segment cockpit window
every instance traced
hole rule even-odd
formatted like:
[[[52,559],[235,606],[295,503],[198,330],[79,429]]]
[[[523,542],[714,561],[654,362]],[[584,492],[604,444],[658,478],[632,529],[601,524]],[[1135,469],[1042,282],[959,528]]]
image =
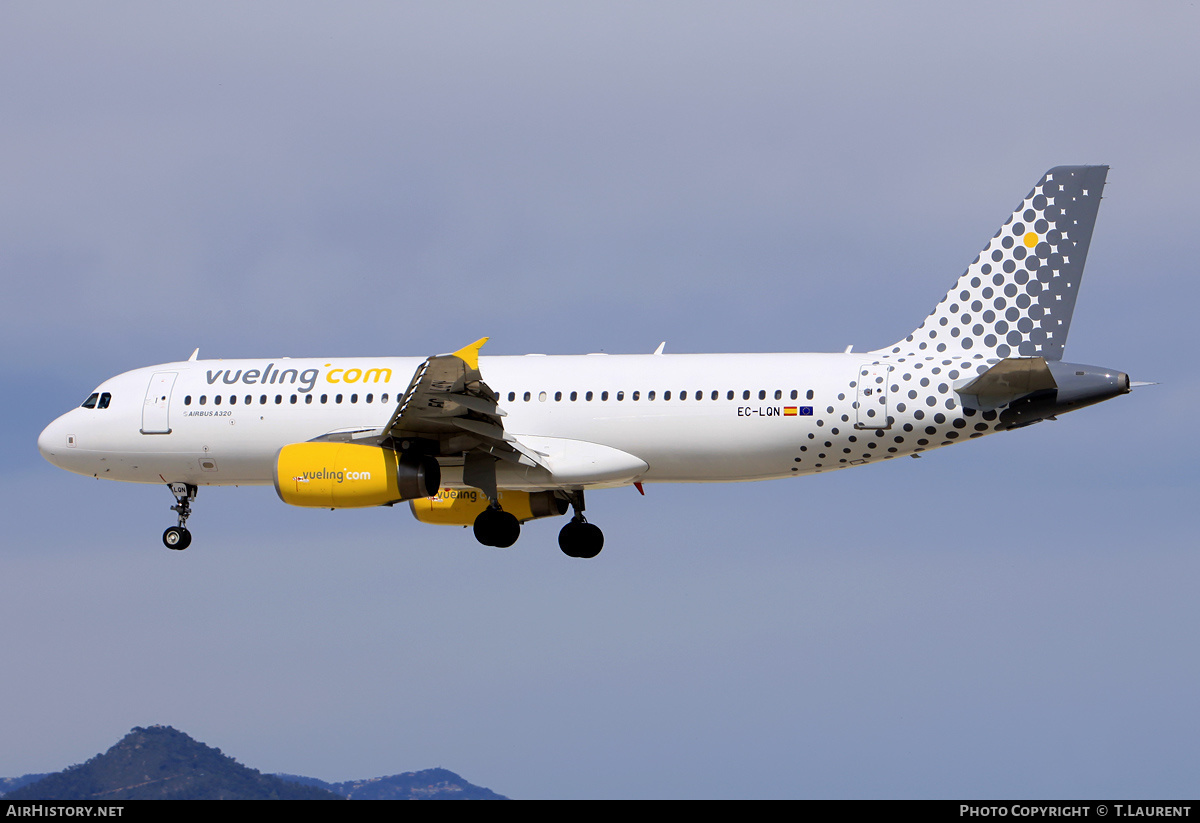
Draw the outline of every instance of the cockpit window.
[[[93,393],[83,402],[81,407],[89,409],[94,409],[100,394],[96,393]]]
[[[107,392],[101,394],[98,402],[96,408],[100,409],[104,409],[108,408],[111,398],[111,394]]]

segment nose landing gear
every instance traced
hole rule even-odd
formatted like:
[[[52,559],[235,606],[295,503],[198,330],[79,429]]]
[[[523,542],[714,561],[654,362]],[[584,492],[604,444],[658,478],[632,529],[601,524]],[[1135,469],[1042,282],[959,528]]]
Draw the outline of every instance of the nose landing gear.
[[[165,530],[162,539],[165,546],[173,550],[184,550],[191,544],[191,535],[186,526],[187,520],[191,513],[191,503],[196,497],[197,489],[195,485],[180,483],[169,483],[168,487],[176,499],[176,505],[170,508],[178,514],[178,525]]]

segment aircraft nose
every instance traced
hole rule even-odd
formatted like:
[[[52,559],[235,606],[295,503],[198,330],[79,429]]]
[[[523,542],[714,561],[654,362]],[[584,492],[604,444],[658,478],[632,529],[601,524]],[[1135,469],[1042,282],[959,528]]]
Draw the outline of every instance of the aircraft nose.
[[[68,445],[62,417],[59,417],[45,428],[38,437],[38,449],[44,459],[57,466],[61,466],[61,455]]]

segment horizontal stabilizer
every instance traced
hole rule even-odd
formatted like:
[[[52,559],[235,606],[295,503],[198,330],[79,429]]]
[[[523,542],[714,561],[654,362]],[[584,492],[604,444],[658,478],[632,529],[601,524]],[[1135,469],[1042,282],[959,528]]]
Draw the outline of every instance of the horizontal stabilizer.
[[[1057,384],[1045,359],[1041,357],[1027,358],[1010,358],[1002,360],[982,374],[955,388],[962,397],[965,405],[985,412],[1038,391],[1057,389]]]

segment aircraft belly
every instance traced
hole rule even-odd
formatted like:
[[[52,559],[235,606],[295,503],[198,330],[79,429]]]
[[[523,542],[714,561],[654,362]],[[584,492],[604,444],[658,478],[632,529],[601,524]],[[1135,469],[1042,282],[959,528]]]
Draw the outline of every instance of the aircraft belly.
[[[190,453],[94,451],[80,450],[57,465],[79,474],[98,478],[143,483],[186,482],[198,485],[251,485],[270,484],[272,480],[270,464],[261,460],[238,457],[220,458],[213,454]]]
[[[790,475],[791,455],[795,450],[800,431],[795,425],[784,431],[755,430],[745,427],[719,426],[717,420],[691,421],[692,425],[670,425],[668,421],[655,421],[650,426],[643,420],[634,425],[611,425],[578,432],[592,442],[595,449],[608,449],[613,457],[599,460],[587,470],[596,477],[578,477],[549,458],[558,485],[582,484],[596,482],[626,485],[635,481],[654,482],[721,482],[781,477]],[[520,441],[539,451],[550,449],[544,444],[582,442],[569,436],[560,438],[519,436]],[[600,467],[611,461],[613,465]]]

